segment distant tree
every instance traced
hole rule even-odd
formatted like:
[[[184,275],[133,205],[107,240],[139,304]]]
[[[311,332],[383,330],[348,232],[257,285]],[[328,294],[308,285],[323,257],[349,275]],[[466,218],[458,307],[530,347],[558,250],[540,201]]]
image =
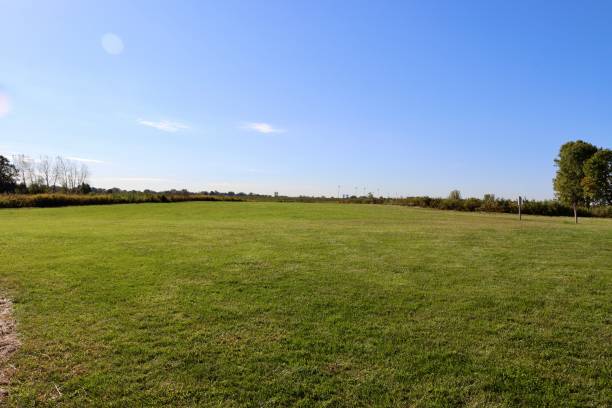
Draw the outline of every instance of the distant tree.
[[[18,173],[16,167],[4,156],[0,155],[0,193],[14,192],[17,185],[17,177]]]
[[[64,192],[73,192],[78,193],[82,191],[81,186],[88,183],[90,173],[88,168],[85,164],[66,159],[59,156],[54,159],[42,155],[37,161],[27,156],[21,154],[13,156],[13,164],[16,171],[16,179],[17,185],[15,191],[19,193],[40,193],[50,191],[56,192],[58,183]]]
[[[494,194],[485,194],[483,200],[485,202],[492,202],[496,201],[496,198]]]
[[[452,200],[460,200],[461,198],[461,194],[459,190],[452,190],[449,195],[448,198]]]
[[[88,167],[85,163],[81,163],[80,167],[76,172],[76,176],[77,186],[82,186],[86,184],[87,184],[90,174],[89,168]]]
[[[41,156],[37,164],[37,169],[39,173],[39,177],[47,190],[49,190],[52,184],[53,174],[53,163],[51,159],[47,156]]]
[[[59,182],[62,186],[65,175],[65,166],[63,158],[59,156],[57,156],[54,161],[52,168],[52,189],[54,193],[57,189],[57,185]]]
[[[561,146],[558,157],[554,160],[558,169],[555,177],[553,181],[554,189],[559,199],[573,208],[575,222],[578,223],[577,210],[577,206],[583,204],[588,205],[589,203],[583,184],[585,163],[598,151],[597,147],[581,140],[566,143]]]
[[[22,154],[18,154],[13,156],[13,164],[17,170],[18,176],[18,182],[24,186],[27,186],[29,181],[31,181],[33,177],[32,176],[33,171],[32,160],[28,157]]]
[[[584,177],[582,181],[582,185],[585,191],[586,196],[592,203],[604,205],[612,205],[612,150],[608,149],[601,149],[584,163]]]
[[[66,192],[80,192],[82,184],[87,184],[90,173],[87,165],[83,163],[79,165],[74,161],[57,156],[52,167],[52,179],[54,180],[53,184],[55,187],[55,182],[59,183],[62,189]]]
[[[92,192],[92,188],[89,184],[85,183],[82,183],[79,188],[79,192],[82,194],[88,194]]]

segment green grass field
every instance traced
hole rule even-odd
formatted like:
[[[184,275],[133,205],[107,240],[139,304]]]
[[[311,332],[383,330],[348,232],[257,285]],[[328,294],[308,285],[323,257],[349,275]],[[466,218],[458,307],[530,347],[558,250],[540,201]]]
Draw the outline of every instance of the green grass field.
[[[11,361],[17,368],[6,404],[10,406],[272,406],[612,406],[612,219],[584,219],[576,227],[569,218],[528,217],[521,223],[513,215],[462,213],[389,206],[366,205],[197,202],[37,209],[0,210],[0,293],[13,298],[22,347]]]

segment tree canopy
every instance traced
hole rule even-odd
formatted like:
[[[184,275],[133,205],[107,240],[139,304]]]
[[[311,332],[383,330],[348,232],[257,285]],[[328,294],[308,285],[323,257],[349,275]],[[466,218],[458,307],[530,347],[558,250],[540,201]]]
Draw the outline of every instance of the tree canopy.
[[[14,165],[4,156],[0,155],[0,193],[11,192],[15,191],[16,183],[17,171]]]
[[[574,214],[577,221],[577,214],[576,207],[580,205],[603,204],[610,203],[609,199],[612,194],[611,188],[610,171],[612,164],[612,153],[607,149],[601,149],[580,139],[563,144],[555,161],[557,168],[556,176],[553,181],[554,189],[558,198],[563,202],[574,207]]]
[[[585,162],[584,169],[585,178],[582,181],[586,196],[591,202],[603,205],[612,205],[612,150],[608,149],[601,149],[595,153],[592,157]]]

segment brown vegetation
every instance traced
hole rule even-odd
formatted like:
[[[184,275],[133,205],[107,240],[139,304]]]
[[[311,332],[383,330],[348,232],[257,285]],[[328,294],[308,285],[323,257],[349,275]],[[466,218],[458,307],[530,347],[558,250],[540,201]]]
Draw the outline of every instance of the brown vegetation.
[[[9,394],[5,388],[10,383],[10,379],[16,368],[9,363],[9,359],[17,350],[20,344],[17,336],[15,322],[12,315],[12,302],[4,298],[0,298],[0,402]]]

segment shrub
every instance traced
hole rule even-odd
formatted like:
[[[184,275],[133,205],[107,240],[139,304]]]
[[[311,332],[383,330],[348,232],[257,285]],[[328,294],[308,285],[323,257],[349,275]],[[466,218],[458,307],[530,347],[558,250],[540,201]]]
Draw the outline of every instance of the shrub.
[[[518,205],[516,201],[507,199],[497,198],[493,195],[487,194],[484,199],[472,198],[463,199],[422,197],[409,197],[402,199],[387,199],[384,203],[447,210],[468,211],[472,212],[476,211],[506,213],[518,213]],[[553,216],[573,216],[572,208],[556,200],[546,200],[542,201],[524,200],[522,210],[523,214]],[[612,206],[598,206],[589,208],[578,208],[578,215],[582,217],[607,217],[612,218]],[[357,202],[354,200],[347,200],[346,202]]]
[[[201,195],[165,195],[137,193],[122,193],[118,194],[90,194],[86,195],[68,194],[38,194],[26,195],[20,194],[0,195],[0,208],[39,207],[52,207],[69,206],[92,205],[119,204],[157,202],[165,202],[163,203],[190,201],[241,201],[241,199],[236,197]]]

